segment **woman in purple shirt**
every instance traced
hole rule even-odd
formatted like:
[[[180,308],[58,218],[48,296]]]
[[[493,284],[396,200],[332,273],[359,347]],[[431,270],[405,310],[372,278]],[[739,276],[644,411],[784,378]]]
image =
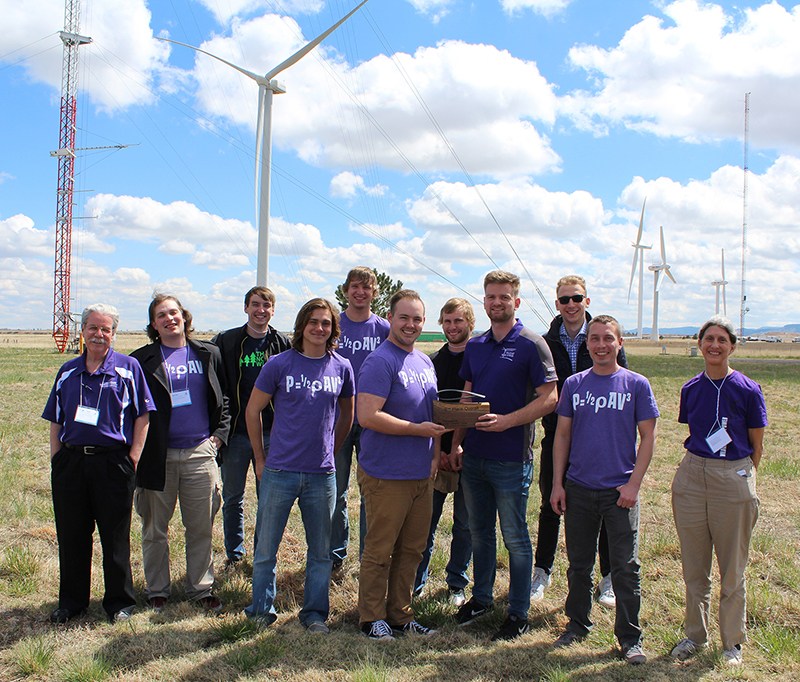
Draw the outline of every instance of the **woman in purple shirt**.
[[[705,361],[705,370],[683,385],[678,422],[689,424],[689,436],[684,443],[687,452],[675,476],[672,486],[673,513],[681,547],[683,573],[686,589],[685,637],[672,649],[671,656],[679,660],[687,659],[707,643],[710,606],[712,551],[716,554],[721,578],[719,616],[724,665],[737,666],[742,664],[741,644],[746,641],[746,606],[745,573],[751,535],[758,516],[759,504],[755,489],[757,468],[761,458],[764,428],[767,424],[765,401],[759,385],[728,365],[729,356],[735,351],[736,339],[732,324],[726,317],[714,316],[699,331],[698,344]]]

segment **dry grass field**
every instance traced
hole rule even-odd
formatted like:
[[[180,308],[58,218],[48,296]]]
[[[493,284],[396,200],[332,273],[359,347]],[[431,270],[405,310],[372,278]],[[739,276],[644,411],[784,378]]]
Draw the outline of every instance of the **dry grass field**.
[[[296,619],[302,597],[304,542],[299,516],[293,513],[279,556],[279,620],[267,630],[255,630],[240,613],[249,602],[249,566],[235,574],[224,574],[221,519],[217,518],[215,544],[219,595],[226,604],[221,616],[210,616],[182,599],[183,551],[181,528],[177,512],[171,541],[174,586],[173,597],[160,615],[141,607],[128,624],[107,624],[99,601],[102,595],[99,542],[96,546],[92,604],[87,615],[58,628],[49,624],[48,615],[57,604],[58,562],[50,497],[47,424],[39,418],[57,368],[68,358],[54,353],[48,334],[0,334],[0,680],[98,681],[229,680],[453,681],[530,680],[558,682],[590,680],[800,680],[800,422],[797,396],[800,385],[800,364],[780,358],[800,356],[800,347],[789,344],[746,344],[732,364],[762,384],[770,417],[758,486],[762,512],[754,536],[748,573],[749,642],[745,647],[745,666],[734,673],[721,667],[717,628],[712,629],[712,647],[683,665],[668,658],[669,647],[681,636],[683,597],[678,540],[672,522],[669,485],[682,454],[686,428],[676,423],[680,385],[702,369],[702,359],[686,356],[686,340],[666,341],[667,355],[661,355],[661,344],[628,341],[631,368],[650,377],[662,413],[656,454],[643,488],[641,555],[643,580],[642,620],[650,662],[644,667],[628,666],[617,658],[611,613],[595,607],[596,630],[582,644],[554,653],[548,647],[565,623],[566,561],[562,545],[547,598],[531,608],[532,631],[517,641],[497,644],[487,641],[504,616],[508,560],[500,544],[495,613],[462,629],[451,624],[442,581],[449,533],[443,526],[437,538],[428,593],[416,604],[419,621],[440,629],[431,639],[407,638],[390,644],[370,642],[358,633],[356,605],[358,564],[349,557],[342,576],[331,585],[331,634],[327,637],[307,635]],[[143,590],[138,517],[133,519],[133,560],[137,593]],[[143,334],[120,334],[116,345],[124,352],[145,343]],[[539,496],[534,484],[529,507],[529,523],[534,542]],[[249,534],[254,526],[255,496],[251,486],[246,502]]]

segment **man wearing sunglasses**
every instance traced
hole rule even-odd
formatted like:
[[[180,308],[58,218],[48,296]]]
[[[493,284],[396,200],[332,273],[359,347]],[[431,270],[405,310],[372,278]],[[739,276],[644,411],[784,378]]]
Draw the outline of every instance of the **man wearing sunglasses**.
[[[584,279],[576,275],[561,277],[557,284],[555,305],[558,312],[544,338],[550,348],[558,377],[559,394],[567,377],[592,367],[593,363],[586,345],[587,326],[591,316],[587,310],[590,304]],[[541,418],[544,434],[541,444],[541,459],[539,481],[542,502],[539,514],[537,541],[531,587],[531,599],[536,602],[543,598],[545,589],[550,585],[552,570],[559,538],[560,516],[555,513],[550,503],[553,481],[553,445],[558,418],[554,412]],[[616,601],[611,580],[607,533],[603,524],[599,539],[599,553],[602,578],[597,593],[598,603],[607,608],[615,608]],[[616,362],[622,367],[628,368],[625,353],[621,346]]]

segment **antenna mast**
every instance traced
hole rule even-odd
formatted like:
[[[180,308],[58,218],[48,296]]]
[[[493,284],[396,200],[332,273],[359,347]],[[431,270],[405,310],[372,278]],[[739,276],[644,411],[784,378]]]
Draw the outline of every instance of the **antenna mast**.
[[[62,88],[60,119],[59,150],[53,155],[58,157],[58,180],[55,237],[54,304],[53,336],[59,352],[63,353],[68,343],[70,331],[70,310],[71,250],[76,122],[76,104],[78,65],[78,46],[92,42],[90,38],[79,35],[80,13],[80,0],[66,0],[64,28],[59,34],[63,43]]]
[[[744,141],[744,154],[743,207],[742,246],[741,289],[740,327],[739,334],[743,342],[745,338],[745,318],[746,314],[749,310],[746,306],[746,280],[747,258],[747,201],[748,179],[748,155],[749,133],[749,97],[750,93],[745,93]]]

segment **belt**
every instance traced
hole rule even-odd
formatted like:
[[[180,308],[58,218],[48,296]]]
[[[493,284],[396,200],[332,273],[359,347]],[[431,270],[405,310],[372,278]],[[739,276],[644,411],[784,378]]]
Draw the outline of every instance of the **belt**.
[[[112,446],[75,445],[68,443],[63,443],[63,446],[70,451],[77,452],[87,455],[94,455],[105,454],[122,450],[128,450],[129,446],[123,444]]]

